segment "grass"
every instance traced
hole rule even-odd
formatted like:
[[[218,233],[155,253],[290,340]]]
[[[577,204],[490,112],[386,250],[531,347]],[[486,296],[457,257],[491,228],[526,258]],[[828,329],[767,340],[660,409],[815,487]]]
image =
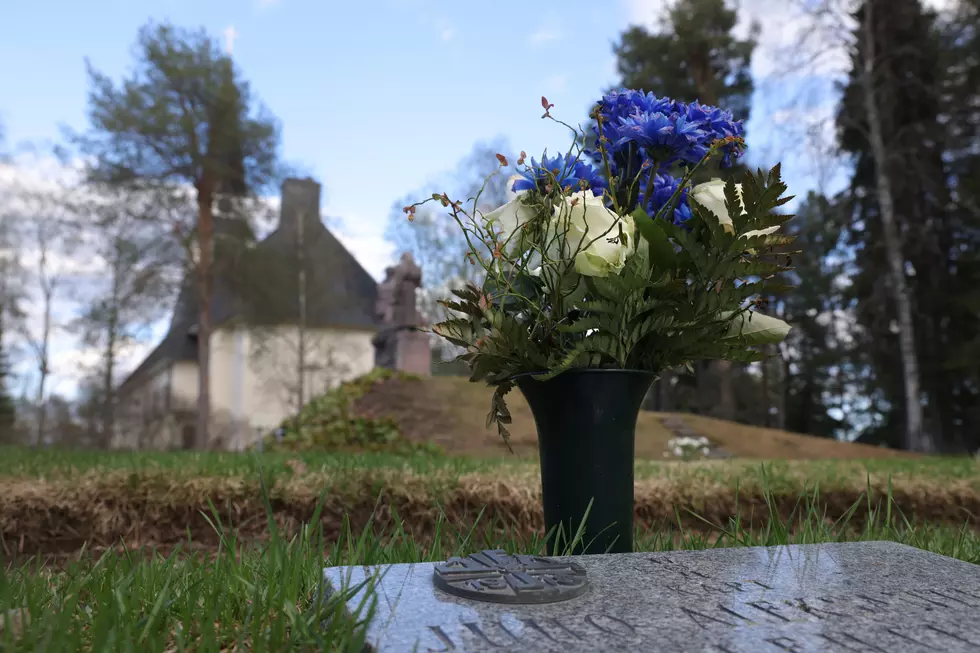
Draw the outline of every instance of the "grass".
[[[270,502],[265,495],[268,541],[259,547],[237,540],[235,525],[222,520],[213,503],[205,514],[220,541],[220,547],[210,555],[179,549],[166,555],[129,550],[104,552],[96,557],[82,550],[66,565],[54,568],[37,561],[10,564],[0,579],[0,608],[5,614],[0,650],[7,651],[284,651],[289,650],[360,651],[363,634],[352,620],[339,618],[340,601],[316,601],[321,571],[325,566],[436,561],[486,548],[502,548],[510,552],[546,553],[539,534],[483,539],[479,534],[496,532],[495,528],[460,531],[443,513],[437,521],[434,537],[423,543],[415,539],[397,512],[373,516],[384,537],[375,537],[378,529],[366,527],[357,532],[347,520],[338,538],[328,539],[318,524],[325,493],[312,519],[289,539],[278,529]],[[846,516],[830,522],[819,509],[818,492],[800,494],[795,512],[783,518],[773,505],[764,527],[748,526],[737,519],[712,525],[711,533],[686,528],[682,522],[665,521],[657,527],[637,529],[637,550],[652,551],[847,541],[893,540],[980,565],[980,538],[964,525],[913,525],[904,519],[890,496],[882,507],[856,503]],[[848,520],[861,508],[870,515],[859,527]]]
[[[0,580],[0,651],[359,651],[363,634],[355,622],[341,617],[341,601],[317,601],[321,571],[325,566],[435,561],[485,548],[544,554],[535,459],[505,456],[473,457],[274,453],[119,453],[1,448],[0,453],[0,529],[4,570]],[[967,458],[928,457],[856,460],[659,462],[637,461],[637,550],[650,551],[888,539],[980,564],[980,462]]]
[[[211,512],[211,501],[224,524],[233,521],[241,541],[267,540],[266,500],[284,537],[293,537],[305,523],[321,527],[329,540],[340,536],[345,518],[357,532],[367,527],[380,495],[382,510],[401,514],[411,535],[420,543],[432,539],[442,513],[459,528],[472,528],[484,508],[500,522],[497,534],[538,532],[543,527],[537,461],[513,457],[479,458],[336,454],[96,453],[2,448],[0,452],[0,555],[69,554],[84,544],[96,549],[124,544],[134,549],[154,545],[170,549],[191,536],[196,546],[214,549],[221,543],[203,514]],[[638,523],[651,527],[679,514],[686,528],[707,530],[694,513],[716,524],[738,519],[752,528],[763,526],[773,508],[784,519],[794,512],[799,496],[818,489],[821,511],[830,521],[840,519],[861,496],[880,506],[886,497],[914,523],[952,523],[980,527],[980,462],[967,458],[933,458],[911,459],[772,461],[637,462],[636,509]],[[849,518],[856,525],[870,517],[864,508]],[[327,497],[317,520],[313,516],[322,493]]]
[[[390,379],[371,385],[354,404],[354,412],[364,417],[391,420],[408,440],[431,442],[450,454],[488,456],[504,454],[508,451],[495,430],[486,430],[486,416],[490,406],[491,389],[482,384],[469,382],[466,378],[445,376],[422,379]],[[770,460],[788,460],[901,458],[914,459],[915,455],[874,446],[850,443],[746,425],[694,415],[641,412],[636,431],[636,454],[638,459],[661,460],[673,433],[662,424],[661,419],[670,416],[683,421],[690,427],[735,457]],[[537,448],[536,432],[530,409],[521,394],[515,391],[507,395],[507,403],[514,420],[510,428],[513,448],[520,456],[533,455]]]
[[[499,452],[494,455],[448,456],[418,454],[404,455],[364,452],[355,456],[347,453],[301,452],[270,452],[249,454],[212,452],[94,451],[55,449],[38,450],[24,447],[0,445],[0,478],[72,479],[88,474],[119,472],[140,475],[168,474],[184,477],[257,477],[260,470],[275,477],[295,474],[295,463],[299,460],[307,471],[328,474],[358,474],[372,470],[402,470],[422,474],[463,474],[501,469],[516,470],[536,469],[536,458]],[[803,474],[812,481],[831,482],[844,478],[864,477],[865,473],[916,478],[980,480],[980,462],[970,457],[934,457],[924,458],[868,458],[800,460],[768,460],[764,463],[770,475],[796,478]],[[737,459],[725,461],[706,461],[691,463],[657,460],[637,460],[636,477],[646,479],[709,476],[723,482],[745,477],[746,471],[761,468],[763,461],[751,459]]]
[[[408,439],[430,441],[457,456],[326,453],[87,452],[0,447],[0,651],[360,651],[363,637],[356,622],[341,617],[342,601],[317,601],[321,571],[326,566],[436,561],[486,548],[545,555],[533,422],[519,394],[512,397],[516,456],[508,455],[496,435],[483,428],[489,391],[463,380],[439,378],[422,381],[399,379],[373,385],[355,401],[357,414],[367,422],[392,420]],[[686,415],[683,420],[740,459],[686,463],[664,461],[660,455],[670,435],[656,414],[644,413],[637,428],[636,550],[651,551],[889,539],[980,565],[980,462],[966,458],[920,457]],[[439,402],[424,401],[429,392],[440,394]]]

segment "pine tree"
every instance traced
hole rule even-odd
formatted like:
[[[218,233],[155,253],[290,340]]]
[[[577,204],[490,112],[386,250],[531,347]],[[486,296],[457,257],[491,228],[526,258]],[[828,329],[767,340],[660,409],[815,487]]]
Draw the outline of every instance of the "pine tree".
[[[186,248],[197,297],[198,312],[197,337],[199,386],[196,438],[198,449],[207,447],[210,410],[210,347],[216,205],[220,199],[247,193],[256,194],[275,186],[278,180],[279,124],[260,107],[216,40],[202,31],[191,32],[165,24],[149,24],[140,31],[137,46],[137,65],[133,74],[116,87],[110,78],[90,68],[89,131],[75,140],[91,163],[88,178],[97,182],[129,186],[166,195],[168,201],[180,201],[184,187],[194,188],[196,218],[188,230],[175,223],[175,232]]]
[[[941,449],[963,450],[970,433],[963,422],[957,396],[963,388],[964,377],[950,370],[946,363],[956,330],[950,318],[955,312],[952,292],[958,275],[956,261],[965,235],[951,215],[950,177],[944,160],[947,137],[942,123],[944,74],[935,15],[924,10],[918,0],[870,0],[858,11],[852,74],[846,86],[837,120],[842,148],[854,156],[854,169],[846,205],[849,212],[846,244],[855,251],[858,270],[852,288],[858,320],[865,332],[864,346],[870,355],[876,388],[884,395],[885,423],[894,444],[897,432],[906,432],[905,447],[917,440],[911,432],[909,402],[924,406],[922,431]],[[890,187],[900,255],[909,298],[915,360],[920,384],[919,396],[907,397],[909,366],[901,348],[902,316],[889,260],[879,173],[883,173]],[[877,125],[870,123],[865,80],[873,82]],[[869,42],[875,47],[870,60],[871,76],[865,72],[866,47]],[[872,126],[880,128],[881,152],[875,152]],[[883,172],[876,168],[881,158],[887,162]],[[865,22],[870,7],[871,22]]]
[[[951,258],[954,273],[951,280],[949,312],[945,317],[948,343],[944,362],[956,375],[957,381],[950,389],[951,420],[962,425],[964,448],[972,452],[980,450],[980,159],[980,0],[960,0],[940,24],[940,68],[944,73],[941,103],[943,124],[946,132],[944,155],[951,193],[949,211],[945,220],[956,236]]]
[[[748,120],[753,88],[750,66],[758,27],[753,26],[749,39],[738,39],[732,34],[738,18],[736,10],[726,6],[725,0],[679,0],[660,17],[659,28],[652,32],[645,28],[634,26],[623,34],[615,49],[622,86],[687,101],[694,100],[731,110],[737,119]],[[717,361],[710,364],[701,364],[697,367],[699,412],[709,412],[726,419],[736,419],[737,403],[732,365],[729,361]],[[701,169],[694,177],[695,184],[713,177],[727,178],[744,174],[744,168],[741,164],[728,169],[720,169],[716,162]],[[669,411],[674,403],[667,389],[668,381],[660,381],[652,391],[652,407]],[[716,384],[708,375],[717,375]]]
[[[750,67],[752,54],[756,45],[754,36],[743,40],[737,39],[732,33],[737,21],[737,11],[726,6],[724,0],[681,0],[665,11],[660,20],[660,28],[656,33],[635,25],[624,33],[615,49],[619,71],[624,86],[688,101],[698,98],[701,102],[731,110],[737,119],[748,120],[753,86]]]

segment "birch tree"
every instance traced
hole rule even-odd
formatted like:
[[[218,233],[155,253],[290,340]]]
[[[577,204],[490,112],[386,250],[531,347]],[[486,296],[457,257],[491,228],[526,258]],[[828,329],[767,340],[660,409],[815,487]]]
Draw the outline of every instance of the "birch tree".
[[[775,84],[790,87],[804,79],[834,80],[840,93],[836,112],[813,112],[814,95],[800,98],[807,105],[783,107],[784,123],[804,134],[783,133],[780,140],[820,151],[825,158],[848,176],[847,188],[832,200],[845,216],[839,255],[846,260],[851,257],[848,295],[855,338],[862,340],[854,364],[872,373],[859,372],[854,378],[884,419],[878,440],[912,450],[927,450],[952,436],[949,403],[951,380],[941,361],[945,328],[943,292],[950,279],[954,244],[944,217],[949,194],[943,161],[939,95],[942,75],[935,52],[934,18],[918,0],[822,0],[812,3],[798,0],[794,34],[785,39],[787,49],[772,56],[783,65]]]
[[[910,295],[906,282],[906,263],[896,222],[892,184],[889,177],[890,157],[884,140],[878,102],[875,89],[876,69],[876,46],[874,34],[875,2],[871,0],[864,4],[864,28],[861,32],[863,51],[863,76],[862,81],[871,149],[875,164],[875,176],[880,214],[889,269],[889,286],[892,292],[897,311],[900,352],[902,362],[905,399],[905,428],[906,448],[913,451],[923,451],[928,449],[923,426],[918,358]]]
[[[77,208],[83,223],[80,236],[87,237],[90,254],[99,260],[103,271],[81,299],[85,304],[73,325],[83,344],[99,350],[98,376],[100,383],[93,396],[98,398],[100,409],[100,430],[104,441],[110,440],[115,424],[115,391],[121,355],[132,345],[145,339],[150,326],[164,314],[174,282],[177,248],[157,222],[145,219],[155,211],[151,197],[128,191],[123,188],[89,186],[90,193]]]

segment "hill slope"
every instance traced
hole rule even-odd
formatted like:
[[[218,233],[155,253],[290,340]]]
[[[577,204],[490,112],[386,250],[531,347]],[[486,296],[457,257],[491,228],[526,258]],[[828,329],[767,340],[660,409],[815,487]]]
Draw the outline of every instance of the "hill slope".
[[[435,442],[449,454],[494,456],[508,453],[506,447],[494,429],[488,430],[485,426],[492,390],[482,384],[470,383],[462,377],[435,377],[427,379],[390,379],[374,385],[354,405],[354,413],[366,417],[390,417],[397,423],[401,432],[411,440]],[[661,423],[661,419],[668,416],[684,421],[691,428],[734,456],[741,458],[780,459],[874,458],[904,456],[909,454],[867,445],[854,444],[734,423],[695,415],[642,412],[637,427],[637,458],[662,459],[667,442],[675,435]],[[530,410],[521,393],[515,390],[506,397],[514,420],[511,429],[513,450],[519,455],[535,455],[537,448],[536,430]]]

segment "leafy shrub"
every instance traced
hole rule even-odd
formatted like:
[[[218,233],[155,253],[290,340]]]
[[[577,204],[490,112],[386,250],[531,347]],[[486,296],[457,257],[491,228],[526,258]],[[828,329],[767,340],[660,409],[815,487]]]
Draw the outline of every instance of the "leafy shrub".
[[[345,383],[311,400],[296,415],[284,420],[276,430],[263,438],[263,449],[277,451],[365,451],[404,454],[423,453],[437,456],[443,452],[437,445],[425,442],[415,442],[404,437],[393,419],[385,417],[376,418],[356,415],[353,409],[355,402],[377,385],[393,380],[412,380],[418,378],[401,372],[378,368],[361,377]]]

